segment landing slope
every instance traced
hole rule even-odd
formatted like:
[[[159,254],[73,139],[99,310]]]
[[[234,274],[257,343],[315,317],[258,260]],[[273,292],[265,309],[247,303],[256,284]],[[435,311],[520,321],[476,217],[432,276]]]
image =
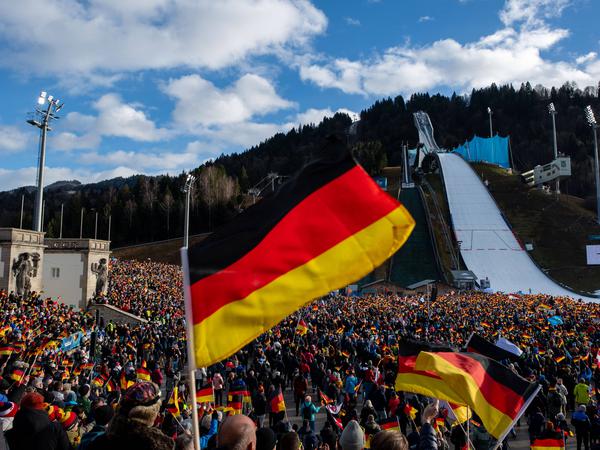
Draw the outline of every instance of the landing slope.
[[[468,269],[474,272],[479,279],[489,278],[492,290],[510,293],[523,292],[542,293],[560,296],[569,296],[589,301],[599,302],[600,298],[579,295],[557,284],[539,270],[517,240],[504,219],[487,189],[466,161],[456,154],[438,153],[444,180],[454,230],[458,241],[461,241],[461,255]]]

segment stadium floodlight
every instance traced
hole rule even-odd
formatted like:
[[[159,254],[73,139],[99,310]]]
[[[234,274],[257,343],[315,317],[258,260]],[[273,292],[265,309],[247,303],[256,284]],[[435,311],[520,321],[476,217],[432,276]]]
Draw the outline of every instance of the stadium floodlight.
[[[554,157],[555,161],[558,157],[556,128],[555,117],[557,112],[553,102],[548,105],[548,111],[552,118],[553,134],[553,141]],[[555,189],[557,194],[560,193],[560,182],[557,178]]]
[[[40,139],[40,146],[38,162],[39,162],[37,176],[37,189],[35,202],[33,227],[34,231],[43,231],[43,218],[42,214],[43,196],[44,172],[46,144],[46,137],[47,133],[50,129],[49,125],[52,120],[60,118],[54,114],[62,108],[62,104],[58,107],[59,101],[45,91],[41,91],[37,100],[37,104],[41,106],[48,104],[45,109],[36,108],[32,118],[26,121],[41,130]]]
[[[487,110],[489,116],[489,120],[490,138],[494,137],[493,136],[492,118],[493,111],[488,105]]]
[[[598,148],[597,133],[598,125],[593,111],[590,104],[585,109],[585,114],[588,125],[592,128],[594,137],[595,163],[594,169],[595,175],[596,192],[597,202],[597,221],[600,225],[600,176],[599,169],[600,171]]]
[[[189,242],[189,215],[191,195],[192,188],[194,183],[196,179],[192,174],[188,174],[182,190],[186,195],[185,207],[184,230],[184,242],[183,246],[187,249]]]

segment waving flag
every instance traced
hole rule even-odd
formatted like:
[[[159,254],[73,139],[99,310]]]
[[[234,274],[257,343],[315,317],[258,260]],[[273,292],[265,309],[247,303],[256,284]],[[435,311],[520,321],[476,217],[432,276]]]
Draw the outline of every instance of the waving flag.
[[[419,370],[433,371],[453,390],[463,399],[463,403],[468,404],[480,418],[487,431],[501,442],[541,388],[537,385],[530,383],[499,363],[482,355],[471,353],[440,352],[436,353],[426,352],[421,352],[418,357],[415,366]]]
[[[306,323],[303,319],[300,319],[296,328],[296,333],[301,336],[304,336],[308,331],[308,327]]]
[[[212,384],[209,384],[204,386],[199,390],[197,390],[196,395],[196,399],[197,403],[201,404],[204,403],[213,403],[215,402],[214,397],[214,393],[213,389]]]
[[[270,402],[271,410],[273,413],[284,412],[286,409],[286,407],[283,395],[280,391],[277,395],[272,398]]]
[[[345,148],[341,156],[339,143],[321,150],[322,155],[331,155],[337,152],[339,156],[319,160],[304,167],[298,175],[280,187],[276,193],[244,211],[234,220],[196,246],[182,250],[186,280],[186,302],[193,333],[193,342],[196,366],[209,366],[231,355],[289,315],[315,298],[347,285],[363,277],[395,253],[404,243],[414,227],[414,220],[402,205],[379,188],[375,182],[354,160]]]
[[[468,352],[477,353],[499,361],[507,359],[513,361],[519,360],[519,357],[512,353],[487,340],[474,332],[469,339],[466,346]]]
[[[531,445],[531,450],[560,450],[565,448],[565,443],[563,439],[535,439]]]

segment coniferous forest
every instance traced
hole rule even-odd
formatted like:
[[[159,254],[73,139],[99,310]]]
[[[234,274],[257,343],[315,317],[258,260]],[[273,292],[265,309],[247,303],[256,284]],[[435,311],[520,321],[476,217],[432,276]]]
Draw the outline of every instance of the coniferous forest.
[[[559,151],[571,157],[573,176],[561,185],[563,193],[591,199],[595,192],[593,134],[585,119],[584,106],[591,105],[600,120],[600,101],[597,87],[580,89],[573,83],[550,89],[525,83],[519,87],[494,85],[473,91],[468,95],[445,95],[414,94],[407,100],[400,96],[379,100],[360,114],[361,120],[353,146],[354,154],[367,170],[375,176],[384,165],[401,165],[401,145],[406,142],[413,149],[417,144],[417,132],[413,123],[412,113],[419,110],[429,112],[438,146],[451,149],[476,135],[489,137],[488,106],[493,109],[493,132],[509,136],[513,162],[517,171],[524,171],[553,160],[552,127],[547,107],[552,101],[558,112],[556,119]],[[108,217],[111,217],[111,239],[114,247],[182,236],[185,197],[181,189],[185,180],[185,174],[177,176],[140,176],[113,179],[94,184],[56,183],[46,188],[44,229],[47,237],[58,237],[61,204],[64,208],[63,237],[79,237],[81,213],[83,209],[83,237],[93,237],[96,213],[98,217],[98,238],[106,239],[108,230]],[[352,121],[345,114],[337,114],[316,125],[308,125],[278,134],[243,152],[226,155],[191,171],[198,178],[192,198],[190,234],[209,231],[230,218],[253,201],[245,193],[270,174],[291,175],[308,160],[317,156],[323,140],[331,134],[344,134]],[[23,228],[31,228],[35,190],[31,186],[0,193],[0,227],[19,227],[21,199],[25,195]],[[589,200],[588,204],[592,209],[595,202]]]

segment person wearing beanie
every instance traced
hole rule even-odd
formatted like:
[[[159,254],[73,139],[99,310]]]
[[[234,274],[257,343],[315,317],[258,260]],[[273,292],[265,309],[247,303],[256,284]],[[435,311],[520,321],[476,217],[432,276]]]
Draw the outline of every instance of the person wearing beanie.
[[[93,409],[92,412],[94,419],[94,424],[93,428],[82,436],[78,450],[86,450],[94,439],[100,435],[105,433],[107,428],[108,423],[112,420],[114,413],[113,408],[107,405],[103,404]]]
[[[38,392],[31,392],[24,395],[21,401],[20,407],[14,418],[12,429],[6,432],[6,439],[11,450],[28,450],[32,449],[41,450],[69,450],[72,448],[66,433],[62,426],[59,422],[51,422],[47,412],[44,408],[44,398]]]
[[[14,403],[10,402],[0,402],[0,425],[1,431],[7,431],[11,429],[13,425],[14,416],[15,416],[18,410],[18,406]]]
[[[175,442],[169,437],[153,426],[159,413],[161,405],[161,390],[154,382],[139,382],[127,389],[123,395],[117,409],[116,414],[108,426],[106,433],[97,436],[88,446],[88,450],[132,450],[136,449],[155,450],[174,450]]]
[[[69,441],[74,448],[77,448],[81,440],[79,421],[76,413],[72,411],[66,411],[60,419],[60,423],[67,434]]]
[[[270,428],[260,428],[256,430],[256,450],[275,450],[277,443],[277,438],[275,432]]]
[[[351,420],[346,426],[343,431],[341,435],[339,440],[339,444],[342,450],[361,450],[364,448],[365,440],[364,433],[358,422],[355,420]]]

